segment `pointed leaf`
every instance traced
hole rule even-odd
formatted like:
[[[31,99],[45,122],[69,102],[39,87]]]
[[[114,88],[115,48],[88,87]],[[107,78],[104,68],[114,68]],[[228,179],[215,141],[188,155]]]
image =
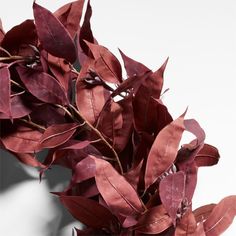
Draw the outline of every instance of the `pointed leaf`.
[[[171,219],[166,213],[166,211],[162,205],[158,206],[157,206],[150,209],[140,217],[139,216],[138,223],[134,226],[134,230],[137,232],[145,234],[158,234],[164,231],[169,228],[172,224],[172,220]]]
[[[26,153],[13,153],[14,156],[22,163],[29,166],[36,167],[44,168],[45,167],[42,163],[37,160],[34,154]]]
[[[225,198],[220,201],[214,208],[209,216],[204,223],[204,228],[207,236],[213,236],[220,235],[230,226],[233,221],[235,216],[236,216],[236,195],[232,195]]]
[[[78,0],[73,2],[72,2],[65,5],[58,9],[54,14],[64,26],[70,34],[73,39],[75,38],[77,32],[80,27],[80,21],[81,19],[84,2],[84,0]]]
[[[145,186],[146,188],[156,181],[158,177],[171,167],[176,157],[179,145],[184,129],[184,119],[185,113],[161,130],[157,136],[152,146],[148,156],[145,175]]]
[[[48,74],[33,69],[21,67],[17,67],[17,70],[19,74],[22,81],[31,94],[33,95],[40,100],[47,103],[57,104],[64,105],[68,104],[68,100],[65,94],[65,92],[57,81],[53,77]]]
[[[131,185],[127,182],[125,178],[116,171],[111,165],[111,164],[106,161],[100,159],[94,158],[96,165],[96,172],[95,177],[98,189],[106,203],[114,214],[118,215],[129,216],[135,214],[140,213],[144,211],[144,209],[137,193]]]
[[[54,56],[60,57],[65,59],[71,63],[73,63],[76,59],[77,55],[76,54],[76,48],[72,38],[71,37],[68,32],[59,20],[49,11],[43,7],[34,2],[33,7],[35,22],[36,27],[39,39],[44,49]]]
[[[11,91],[10,84],[10,73],[8,67],[5,66],[0,68],[0,86],[1,90],[0,97],[0,112],[2,112],[11,117],[11,110],[10,95]]]
[[[60,145],[64,143],[69,139],[70,139],[75,132],[79,125],[80,124],[74,123],[67,123],[63,124],[55,124],[48,127],[43,134],[40,141],[40,147],[43,148],[53,148]]]
[[[134,60],[127,56],[119,49],[121,55],[124,62],[124,64],[128,77],[131,77],[143,74],[148,71],[150,71],[150,69],[146,67],[146,66],[141,63]]]
[[[101,79],[102,79],[107,82],[116,83],[122,82],[122,71],[120,63],[116,57],[106,48],[100,45],[91,43],[87,41],[86,42],[86,43],[91,51],[93,56],[95,60],[95,70]]]
[[[109,230],[110,231],[116,227],[118,227],[118,223],[116,218],[109,210],[98,203],[96,201],[92,200],[79,196],[66,196],[60,195],[60,199],[62,203],[75,218],[87,226],[99,229],[105,228]]]
[[[159,192],[162,203],[171,218],[174,225],[176,224],[177,213],[180,208],[181,208],[181,204],[184,198],[185,186],[185,174],[181,171],[178,172],[167,176],[165,178],[161,180],[159,187]]]

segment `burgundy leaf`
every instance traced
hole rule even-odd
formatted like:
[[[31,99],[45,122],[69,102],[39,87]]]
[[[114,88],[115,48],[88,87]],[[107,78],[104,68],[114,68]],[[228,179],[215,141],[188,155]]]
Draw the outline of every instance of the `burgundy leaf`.
[[[58,9],[54,14],[64,26],[70,34],[73,39],[75,38],[77,32],[80,27],[80,21],[81,19],[84,2],[84,0],[78,0],[80,1],[75,1],[67,4]]]
[[[150,69],[146,67],[146,66],[141,63],[134,60],[125,55],[121,50],[119,50],[121,55],[124,62],[124,64],[128,77],[131,77],[143,74],[146,72],[150,71]]]
[[[2,112],[10,117],[12,116],[11,113],[10,92],[11,94],[10,87],[10,73],[8,67],[5,66],[0,68],[0,86],[1,90],[0,97],[0,112]]]
[[[206,234],[206,236],[213,236],[220,235],[230,226],[233,221],[233,220],[236,215],[236,195],[232,195],[225,198],[220,201],[214,208],[204,223],[204,227]]]
[[[128,216],[139,213],[143,212],[144,210],[143,206],[136,191],[134,189],[127,181],[124,177],[117,172],[111,165],[111,164],[106,161],[96,158],[94,158],[96,165],[96,172],[95,177],[98,189],[106,203],[114,214],[119,215]]]
[[[147,90],[145,89],[140,89],[145,87],[141,86],[136,95],[133,102],[134,112],[135,125],[135,129],[139,132],[148,132],[148,133],[157,135],[160,131],[161,130],[173,120],[167,109],[167,107],[160,101],[162,100],[153,99],[155,98],[151,97],[148,98],[149,94]]]
[[[105,228],[111,232],[113,232],[114,229],[118,228],[118,223],[116,217],[106,208],[101,205],[95,201],[83,197],[77,196],[65,196],[61,195],[60,199],[62,203],[75,218],[87,226],[99,229]]]
[[[79,183],[90,178],[91,178],[95,176],[96,166],[94,159],[92,159],[89,155],[88,157],[84,159],[77,164],[74,169],[74,174],[71,180],[74,183]]]
[[[1,136],[1,140],[5,147],[7,149],[13,152],[18,153],[34,153],[40,150],[39,145],[39,141],[42,135],[42,133],[37,130],[33,130],[33,129],[20,123],[16,122],[13,123],[15,124],[7,124],[1,125],[1,133],[0,131]]]
[[[92,88],[90,88],[83,82],[85,81],[81,81],[78,79],[76,83],[76,104],[80,111],[83,116],[93,125],[96,121],[107,100],[107,99],[110,95],[109,91],[104,88],[103,86],[99,85],[96,86]]]
[[[153,144],[149,153],[146,167],[145,178],[145,186],[146,188],[156,181],[158,177],[171,167],[176,157],[179,145],[184,129],[184,119],[185,113],[161,130],[157,136]]]
[[[171,219],[166,213],[166,211],[162,205],[158,206],[157,206],[150,209],[140,217],[139,216],[138,223],[134,226],[134,230],[140,233],[145,234],[158,234],[164,231],[169,228],[172,224],[172,220]]]
[[[90,4],[90,0],[89,0],[87,4],[87,6],[85,14],[83,23],[78,33],[78,38],[79,38],[77,46],[78,48],[78,53],[80,64],[83,65],[85,60],[87,56],[91,56],[91,54],[87,44],[86,44],[84,40],[89,41],[87,42],[95,43],[96,41],[93,36],[93,35],[90,24],[90,19],[92,15],[92,9]]]
[[[85,158],[84,155],[86,156],[89,154],[93,154],[91,153],[83,153],[83,156],[80,152],[80,150],[85,149],[90,143],[90,142],[86,140],[84,141],[70,140],[64,144],[59,148],[55,151],[48,155],[45,160],[44,164],[48,166],[49,168],[52,164],[59,163],[60,161],[60,159],[68,159],[70,160],[69,167],[73,166],[74,168],[73,162],[75,157],[79,158],[78,159],[77,162],[84,158]],[[67,167],[69,166],[65,165],[63,166],[67,166]],[[68,164],[67,161],[66,164]],[[72,162],[72,166],[71,166],[71,164]]]
[[[55,124],[48,127],[43,134],[40,141],[40,147],[43,148],[53,148],[60,145],[64,143],[69,139],[70,139],[75,132],[79,125],[80,124],[74,123],[67,123],[63,124]]]
[[[193,211],[193,213],[195,217],[197,223],[200,222],[202,222],[206,220],[209,216],[216,205],[217,204],[207,204],[209,205],[205,205],[198,208]]]
[[[171,218],[174,225],[176,224],[177,213],[181,208],[181,204],[184,198],[185,194],[185,174],[181,171],[178,172],[173,174],[171,174],[165,177],[161,181],[159,187],[159,192],[162,203]]]
[[[124,149],[127,144],[128,141],[131,134],[132,122],[133,118],[132,107],[132,94],[127,97],[117,102],[112,101],[104,108],[99,117],[97,127],[100,132],[111,142],[114,149],[120,152]]]
[[[205,166],[211,166],[217,164],[219,160],[220,156],[218,150],[213,146],[208,144],[204,144],[203,148],[199,151],[195,158],[195,161],[198,167]]]
[[[93,56],[95,60],[95,63],[94,68],[100,78],[107,82],[116,83],[122,82],[122,71],[120,63],[116,57],[106,48],[100,45],[91,43],[86,41],[86,43],[91,51]]]
[[[22,81],[31,94],[38,98],[40,100],[47,103],[57,104],[64,105],[68,104],[68,100],[66,96],[65,92],[58,82],[53,77],[48,74],[33,69],[21,67],[18,67],[17,70],[19,74]]]
[[[37,160],[34,154],[26,153],[13,153],[13,154],[20,162],[29,166],[36,167],[44,168],[45,167],[42,163]]]
[[[29,45],[33,45],[36,46],[38,38],[33,20],[27,20],[22,23],[21,24],[14,27],[6,33],[1,44],[1,46],[13,55],[32,56],[35,54],[35,53]],[[27,48],[26,52],[23,55],[21,52],[22,47]]]
[[[76,54],[76,48],[72,38],[71,37],[68,32],[60,21],[49,11],[43,7],[35,3],[35,0],[33,6],[33,7],[35,22],[36,27],[38,36],[43,48],[51,54],[58,57],[64,58],[71,63],[73,63],[76,59],[77,55]]]

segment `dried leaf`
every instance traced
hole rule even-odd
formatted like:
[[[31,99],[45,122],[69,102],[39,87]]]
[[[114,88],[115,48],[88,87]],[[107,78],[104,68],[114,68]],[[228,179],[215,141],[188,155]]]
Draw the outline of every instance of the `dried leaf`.
[[[232,195],[225,198],[220,201],[214,208],[204,223],[204,227],[206,234],[206,236],[213,236],[220,235],[230,226],[233,221],[233,220],[236,215],[236,195]]]
[[[200,222],[204,222],[209,216],[216,205],[217,204],[207,204],[209,205],[205,205],[198,208],[193,211],[193,213],[195,217],[197,223]]]
[[[104,228],[110,231],[111,233],[116,228],[118,228],[118,223],[116,218],[109,210],[98,203],[96,201],[92,200],[79,196],[66,196],[60,195],[60,199],[62,203],[75,218],[87,226],[92,227],[96,229],[100,229]]]
[[[80,21],[81,19],[84,2],[84,0],[79,0],[72,2],[65,5],[58,9],[54,14],[64,26],[70,34],[73,39],[75,38],[76,34],[80,27]]]
[[[53,148],[62,144],[72,137],[79,125],[80,124],[74,123],[67,123],[63,124],[55,124],[48,127],[43,134],[40,141],[40,146],[42,149],[45,148]]]
[[[94,158],[96,165],[96,172],[95,177],[98,189],[106,203],[114,214],[118,215],[127,216],[134,215],[132,214],[143,213],[144,209],[137,193],[132,186],[128,183],[126,179],[115,170],[111,165],[111,164],[106,161],[100,159]]]
[[[146,234],[158,234],[164,231],[169,228],[172,224],[172,220],[171,219],[166,213],[166,211],[162,205],[158,206],[148,209],[148,211],[141,216],[139,217],[138,222],[134,227],[134,230],[139,233]]]
[[[218,163],[220,156],[218,150],[213,146],[208,144],[204,144],[203,148],[199,151],[195,158],[195,161],[198,167],[205,166],[212,166]]]
[[[94,68],[96,72],[99,76],[100,78],[107,82],[114,83],[118,83],[122,82],[122,71],[121,66],[117,58],[106,48],[100,45],[91,43],[87,41],[86,42],[86,43],[91,51],[93,56],[95,60],[95,63]]]
[[[5,66],[0,68],[0,86],[1,90],[0,97],[0,112],[2,112],[10,117],[12,116],[11,113],[10,92],[11,94],[10,81],[10,73],[8,67]]]
[[[14,122],[14,124],[5,124],[0,126],[1,130],[0,135],[1,133],[1,140],[4,145],[6,149],[16,153],[34,153],[40,150],[39,145],[39,141],[42,135],[42,133],[29,127],[17,122]]]
[[[128,77],[138,76],[143,74],[151,70],[141,63],[134,60],[127,56],[120,50],[119,50],[121,55],[124,62],[124,64],[126,71]]]
[[[45,168],[45,167],[42,163],[37,160],[34,154],[26,153],[12,153],[20,162],[29,166],[36,167]]]
[[[48,74],[33,69],[21,67],[17,67],[17,70],[19,74],[22,81],[31,94],[33,95],[40,100],[47,103],[57,104],[64,105],[68,104],[68,100],[66,96],[65,92],[58,82],[53,77]]]
[[[38,36],[43,48],[51,54],[58,57],[63,58],[72,63],[76,60],[77,57],[76,48],[72,38],[71,37],[68,32],[62,24],[50,11],[39,5],[34,1],[33,7],[35,22],[36,27]]]
[[[170,174],[162,179],[159,186],[159,192],[162,203],[171,218],[174,225],[176,224],[177,212],[182,209],[181,208],[181,204],[185,196],[185,176],[184,172],[180,171],[176,173]]]
[[[183,132],[185,128],[184,125],[184,119],[185,113],[161,130],[157,136],[152,146],[148,156],[145,175],[145,186],[146,188],[156,181],[158,177],[171,167],[176,157],[179,145]]]
[[[1,44],[1,46],[13,55],[22,55],[22,53],[20,53],[21,49],[21,47],[25,47],[27,48],[27,52],[23,54],[25,54],[25,56],[30,56],[35,54],[32,49],[32,48],[27,45],[32,45],[36,46],[38,38],[33,20],[27,20],[22,23],[14,27],[6,33]]]

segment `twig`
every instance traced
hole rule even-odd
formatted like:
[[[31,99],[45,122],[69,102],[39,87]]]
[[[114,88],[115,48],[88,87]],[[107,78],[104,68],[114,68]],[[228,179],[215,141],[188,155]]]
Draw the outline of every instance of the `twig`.
[[[124,174],[122,165],[121,164],[120,160],[118,155],[114,149],[107,141],[103,136],[99,130],[97,129],[88,121],[86,119],[74,106],[70,104],[69,106],[73,109],[78,116],[83,119],[86,123],[99,137],[106,145],[112,152],[118,164],[120,171],[120,173],[123,175]]]
[[[7,50],[2,47],[0,47],[0,50],[4,52],[5,53],[10,57],[12,56]]]
[[[55,106],[61,109],[74,120],[74,116],[70,113],[71,112],[67,110],[64,106],[57,104],[55,104]]]
[[[11,79],[10,82],[20,88],[25,90],[25,88],[20,85],[20,84],[15,81]]]
[[[46,128],[31,121],[29,121],[25,119],[18,119],[21,121],[34,127],[40,129],[44,131],[46,130]]]
[[[26,59],[26,58],[22,56],[18,56],[16,55],[14,56],[4,57],[0,57],[0,63],[2,61],[17,60],[22,60]]]

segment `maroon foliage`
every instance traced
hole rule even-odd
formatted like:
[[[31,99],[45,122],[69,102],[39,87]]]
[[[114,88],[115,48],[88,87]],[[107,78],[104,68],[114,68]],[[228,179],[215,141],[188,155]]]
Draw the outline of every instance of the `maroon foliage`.
[[[53,13],[33,2],[34,20],[27,20],[5,33],[0,23],[0,147],[13,154],[21,163],[38,168],[40,176],[50,168],[58,165],[71,171],[69,185],[61,193],[55,193],[74,218],[83,223],[87,228],[75,231],[77,235],[112,235],[129,236],[134,235],[185,236],[213,236],[222,234],[232,222],[236,214],[236,196],[225,197],[219,204],[210,204],[192,211],[192,201],[197,182],[199,168],[203,166],[212,166],[218,163],[219,159],[218,149],[205,143],[205,132],[195,119],[185,119],[186,112],[174,120],[161,98],[164,73],[168,58],[159,69],[153,72],[143,64],[132,59],[120,51],[128,78],[123,78],[121,64],[114,54],[97,42],[92,33],[90,22],[92,11],[89,0],[82,16],[85,0],[79,0],[67,4]],[[195,135],[195,139],[179,147],[184,130]],[[46,148],[48,152],[43,162],[37,159],[37,154]]]

